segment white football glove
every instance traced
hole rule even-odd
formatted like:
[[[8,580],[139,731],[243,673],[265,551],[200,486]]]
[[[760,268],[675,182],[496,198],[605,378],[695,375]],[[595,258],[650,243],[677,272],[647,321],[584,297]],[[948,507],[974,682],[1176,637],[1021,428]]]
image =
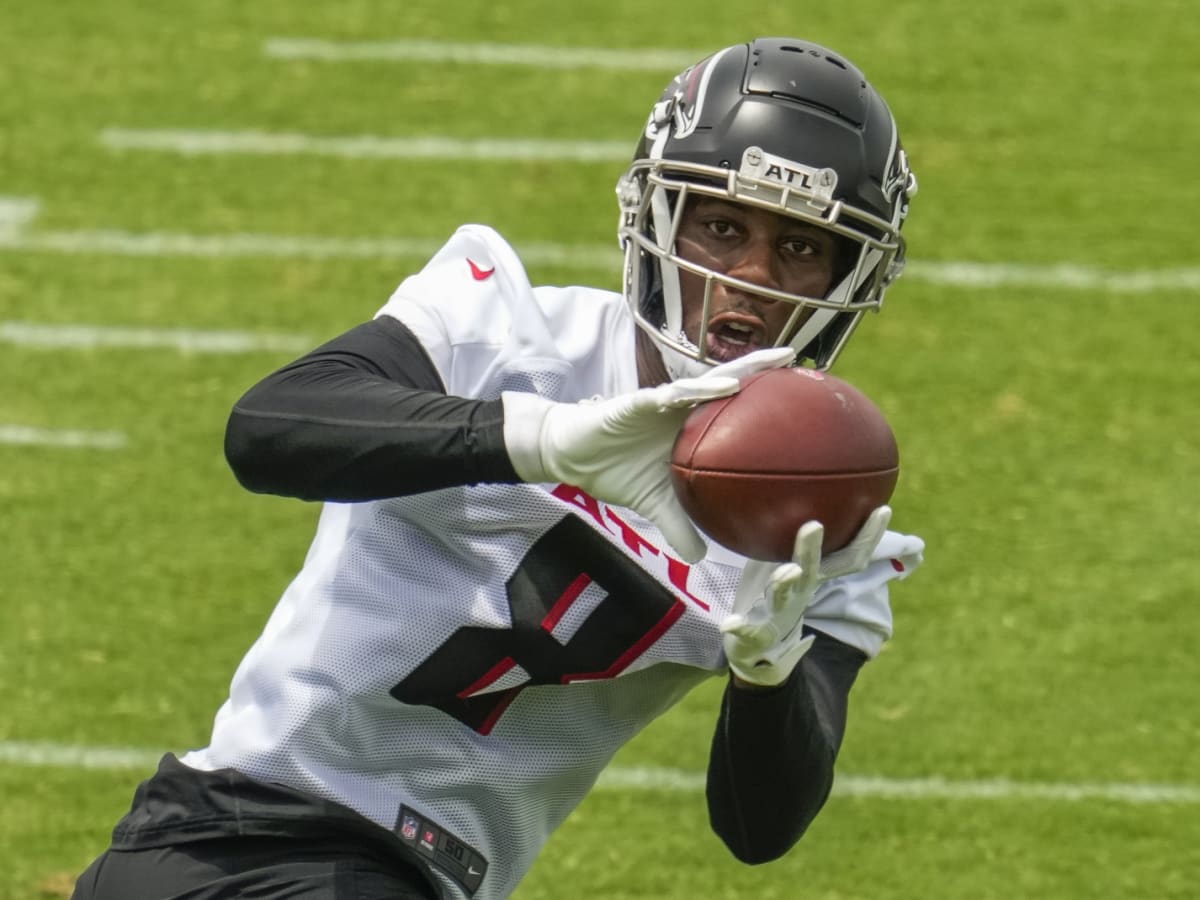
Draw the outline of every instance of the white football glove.
[[[892,512],[890,507],[882,506],[873,511],[854,539],[845,547],[823,558],[820,554],[824,533],[823,524],[814,521],[804,524],[797,533],[792,561],[781,564],[753,560],[746,565],[736,591],[733,611],[720,624],[726,656],[734,675],[743,682],[765,687],[775,687],[784,682],[814,641],[814,636],[803,636],[803,617],[821,584],[830,579],[864,571],[887,528]]]
[[[684,561],[692,563],[704,557],[706,545],[677,501],[669,476],[669,458],[675,438],[692,406],[738,392],[739,380],[763,371],[788,365],[795,358],[792,348],[765,348],[714,368],[703,374],[611,398],[568,403],[553,402],[533,393],[503,392],[504,440],[515,471],[524,482],[539,483],[555,481],[573,485],[606,502],[633,510],[653,522]]]

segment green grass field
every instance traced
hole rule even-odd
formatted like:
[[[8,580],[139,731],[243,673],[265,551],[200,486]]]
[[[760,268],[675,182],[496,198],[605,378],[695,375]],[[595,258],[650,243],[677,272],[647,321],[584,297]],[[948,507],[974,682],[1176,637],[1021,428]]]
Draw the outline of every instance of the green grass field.
[[[65,898],[77,873],[99,852],[157,751],[202,745],[234,668],[306,552],[317,507],[240,491],[222,461],[221,438],[229,406],[252,382],[302,349],[371,316],[401,279],[460,222],[488,222],[520,246],[567,245],[585,253],[530,258],[534,282],[619,284],[595,248],[615,248],[614,185],[622,160],[406,159],[306,153],[187,153],[119,146],[115,135],[150,131],[285,134],[331,139],[356,136],[633,142],[672,68],[284,58],[272,40],[422,41],[672,51],[682,60],[757,34],[796,34],[837,48],[863,67],[892,104],[921,183],[908,229],[913,267],[856,337],[837,370],[873,395],[894,422],[904,457],[894,526],[927,538],[927,567],[895,591],[896,637],[858,680],[836,793],[807,837],[783,861],[750,869],[737,864],[709,831],[695,773],[702,773],[719,684],[700,689],[618,756],[616,775],[646,769],[643,782],[615,778],[578,808],[517,894],[518,900],[798,898],[817,900],[1184,898],[1200,897],[1199,419],[1200,254],[1196,239],[1200,19],[1186,0],[1017,0],[1006,5],[866,0],[813,6],[627,0],[288,4],[280,1],[0,3],[0,900]],[[258,337],[256,348],[216,353],[214,332]]]

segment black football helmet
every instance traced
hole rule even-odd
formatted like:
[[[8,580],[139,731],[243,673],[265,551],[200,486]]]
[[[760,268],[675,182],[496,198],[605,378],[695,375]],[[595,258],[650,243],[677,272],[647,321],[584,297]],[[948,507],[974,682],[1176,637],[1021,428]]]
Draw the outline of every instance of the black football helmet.
[[[797,308],[776,343],[794,346],[800,362],[825,370],[835,361],[865,311],[880,308],[886,287],[902,272],[905,244],[899,232],[918,184],[899,141],[896,123],[884,100],[854,65],[829,49],[797,39],[764,38],[726,48],[688,68],[671,82],[651,112],[630,167],[618,181],[619,239],[625,253],[624,295],[637,321],[658,343],[671,377],[699,374],[710,365],[701,339],[699,347],[683,332],[679,272],[681,268],[705,278],[705,311],[715,281]],[[674,243],[687,198],[696,195],[717,197],[791,216],[833,232],[847,251],[826,297],[809,297],[756,286],[679,257]]]

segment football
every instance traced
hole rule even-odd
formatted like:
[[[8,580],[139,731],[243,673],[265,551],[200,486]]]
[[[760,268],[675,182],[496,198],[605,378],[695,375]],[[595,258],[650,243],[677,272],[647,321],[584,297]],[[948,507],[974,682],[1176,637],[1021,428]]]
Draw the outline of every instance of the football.
[[[671,473],[675,492],[692,521],[712,539],[739,554],[763,561],[790,561],[796,532],[807,521],[818,520],[825,526],[823,554],[848,545],[873,509],[889,501],[899,476],[899,453],[893,431],[882,412],[864,393],[838,377],[806,368],[773,369],[744,379],[739,393],[697,406],[687,417],[672,448]]]

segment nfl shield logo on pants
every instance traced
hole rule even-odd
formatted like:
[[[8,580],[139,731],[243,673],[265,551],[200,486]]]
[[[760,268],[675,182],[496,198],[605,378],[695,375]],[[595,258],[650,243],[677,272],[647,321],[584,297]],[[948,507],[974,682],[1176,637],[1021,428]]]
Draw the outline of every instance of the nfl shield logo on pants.
[[[417,821],[412,815],[404,814],[401,829],[401,836],[406,840],[410,841],[414,839],[416,835],[418,826]]]

